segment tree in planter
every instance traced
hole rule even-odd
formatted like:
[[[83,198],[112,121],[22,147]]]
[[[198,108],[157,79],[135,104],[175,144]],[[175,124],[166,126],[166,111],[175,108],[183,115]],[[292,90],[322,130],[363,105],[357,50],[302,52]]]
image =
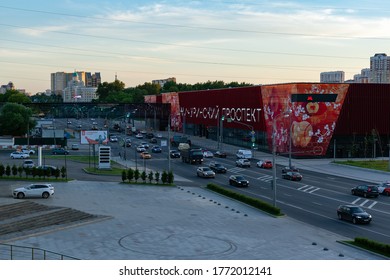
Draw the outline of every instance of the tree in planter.
[[[127,178],[129,181],[130,183],[134,178],[134,170],[130,168],[129,168],[127,172]]]
[[[11,174],[11,167],[8,165],[7,165],[5,170],[5,174],[9,177]]]
[[[139,178],[140,176],[140,172],[137,168],[134,173],[134,179],[136,183]]]
[[[141,179],[145,182],[143,183],[146,183],[146,180],[147,176],[145,171],[142,171],[141,175]]]
[[[32,170],[32,169],[28,167],[24,167],[23,169],[26,177],[27,179],[30,174],[31,176]]]
[[[12,176],[13,174],[14,178],[17,174],[18,170],[15,164],[11,167]]]
[[[166,171],[163,171],[161,178],[162,183],[165,184],[166,184],[168,179],[168,175]]]
[[[46,169],[44,170],[43,171],[44,174],[43,175],[44,177],[48,177],[48,178],[52,175],[51,172],[52,174],[51,169]]]
[[[61,174],[60,168],[59,170],[58,168],[54,170],[53,173],[55,174],[53,174],[57,180],[60,176]]]
[[[122,175],[121,173],[122,178],[122,182],[126,182],[125,181],[127,178],[127,174],[126,170],[122,170]]]
[[[21,178],[23,173],[23,167],[21,166],[20,165],[17,169],[20,179]]]
[[[3,176],[5,173],[5,168],[3,164],[0,164],[0,177],[4,177]]]
[[[168,176],[167,180],[169,184],[173,184],[174,178],[173,172],[171,171],[168,172]]]
[[[154,178],[156,182],[156,184],[158,184],[160,179],[160,174],[157,170],[155,174],[154,173]]]
[[[40,169],[38,169],[34,166],[31,171],[33,178],[35,178],[37,176]]]
[[[61,177],[64,179],[65,178],[67,174],[67,171],[64,165],[61,169]]]
[[[150,184],[152,183],[153,177],[153,171],[151,170],[148,175],[148,179]]]

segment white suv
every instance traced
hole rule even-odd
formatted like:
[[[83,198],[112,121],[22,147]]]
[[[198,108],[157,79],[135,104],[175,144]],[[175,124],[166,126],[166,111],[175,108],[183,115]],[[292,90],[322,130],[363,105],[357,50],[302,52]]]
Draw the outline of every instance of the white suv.
[[[35,166],[34,162],[32,161],[34,160],[27,159],[25,161],[24,159],[23,166],[22,164],[23,168],[31,168]]]
[[[27,197],[35,197],[48,198],[53,195],[54,195],[54,187],[50,184],[41,183],[43,184],[36,183],[38,184],[32,184],[25,187],[18,188],[13,190],[13,197],[16,198],[21,199]]]

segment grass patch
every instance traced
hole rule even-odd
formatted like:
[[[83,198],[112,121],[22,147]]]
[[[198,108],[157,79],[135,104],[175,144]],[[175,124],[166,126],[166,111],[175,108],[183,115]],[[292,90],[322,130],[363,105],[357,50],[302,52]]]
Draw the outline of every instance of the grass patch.
[[[356,161],[349,160],[345,161],[337,161],[334,163],[340,164],[358,167],[376,170],[384,171],[389,172],[389,161],[387,160],[368,160]]]
[[[84,168],[84,170],[89,173],[99,175],[116,175],[121,176],[123,170],[124,170],[123,168],[113,167],[110,169],[100,169],[92,167],[88,167]]]
[[[370,240],[365,238],[357,237],[352,241],[345,241],[345,242],[358,247],[365,249],[384,256],[390,258],[390,245]]]

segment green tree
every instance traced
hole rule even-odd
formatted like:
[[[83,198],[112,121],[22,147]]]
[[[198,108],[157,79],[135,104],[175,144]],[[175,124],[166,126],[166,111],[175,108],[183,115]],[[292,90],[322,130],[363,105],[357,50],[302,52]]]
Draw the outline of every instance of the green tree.
[[[122,170],[122,175],[121,173],[122,178],[122,182],[125,182],[127,178],[127,174],[126,170]]]
[[[154,173],[154,178],[156,182],[156,184],[158,184],[160,179],[160,174],[157,170],[155,174]]]
[[[19,92],[14,94],[13,94],[8,98],[7,102],[14,103],[20,103],[18,104],[27,103],[31,103],[31,99],[24,94]]]
[[[165,184],[166,184],[168,179],[168,175],[166,171],[163,171],[161,178],[162,183]]]
[[[11,168],[12,175],[15,176],[17,175],[18,171],[18,170],[15,164],[13,164]]]
[[[34,166],[33,166],[31,170],[31,173],[34,179],[38,174],[39,170],[42,170],[40,169],[39,169]]]
[[[147,176],[145,171],[142,171],[141,175],[141,179],[142,179],[145,184],[146,182],[146,180]]]
[[[134,178],[134,170],[130,168],[129,168],[127,172],[127,178],[129,181],[130,183]]]
[[[23,167],[22,166],[18,166],[17,169],[17,171],[19,175],[19,177],[22,177],[23,171]]]
[[[98,97],[98,101],[101,102],[106,102],[111,95],[115,95],[119,94],[124,90],[125,86],[126,85],[122,82],[118,80],[116,80],[112,83],[104,82],[101,84],[99,84],[97,89],[96,93]]]
[[[13,103],[7,103],[0,109],[0,131],[5,135],[21,136],[26,134],[29,128],[35,127],[36,121],[31,119],[32,113],[31,109],[19,104]]]
[[[139,178],[140,176],[140,172],[137,168],[134,173],[134,179],[136,183]]]
[[[67,170],[64,165],[61,169],[61,177],[64,179],[67,175]]]
[[[60,176],[61,174],[60,168],[59,170],[58,168],[54,170],[53,173],[55,174],[53,174],[57,180]]]
[[[3,164],[0,164],[0,177],[4,177],[3,176],[5,173],[5,168]]]
[[[168,172],[168,176],[167,180],[169,184],[173,184],[174,178],[173,172],[171,171]]]
[[[11,167],[8,165],[7,165],[5,170],[5,174],[8,176],[12,175],[11,174]]]
[[[146,82],[142,85],[140,85],[136,86],[136,90],[137,89],[145,90],[147,95],[156,95],[160,94],[161,88],[162,87],[158,84],[155,84],[147,82]]]
[[[153,179],[153,175],[154,175],[152,170],[151,169],[148,175],[148,179],[150,184],[151,184]]]

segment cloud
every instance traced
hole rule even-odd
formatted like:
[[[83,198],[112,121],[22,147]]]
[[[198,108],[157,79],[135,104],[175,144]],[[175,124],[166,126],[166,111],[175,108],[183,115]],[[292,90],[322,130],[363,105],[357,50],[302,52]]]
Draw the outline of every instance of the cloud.
[[[19,28],[17,29],[20,34],[32,37],[41,37],[47,34],[48,33],[61,31],[65,31],[69,30],[69,27],[64,25],[58,26],[53,26],[55,25],[51,26],[36,26],[29,28]]]

